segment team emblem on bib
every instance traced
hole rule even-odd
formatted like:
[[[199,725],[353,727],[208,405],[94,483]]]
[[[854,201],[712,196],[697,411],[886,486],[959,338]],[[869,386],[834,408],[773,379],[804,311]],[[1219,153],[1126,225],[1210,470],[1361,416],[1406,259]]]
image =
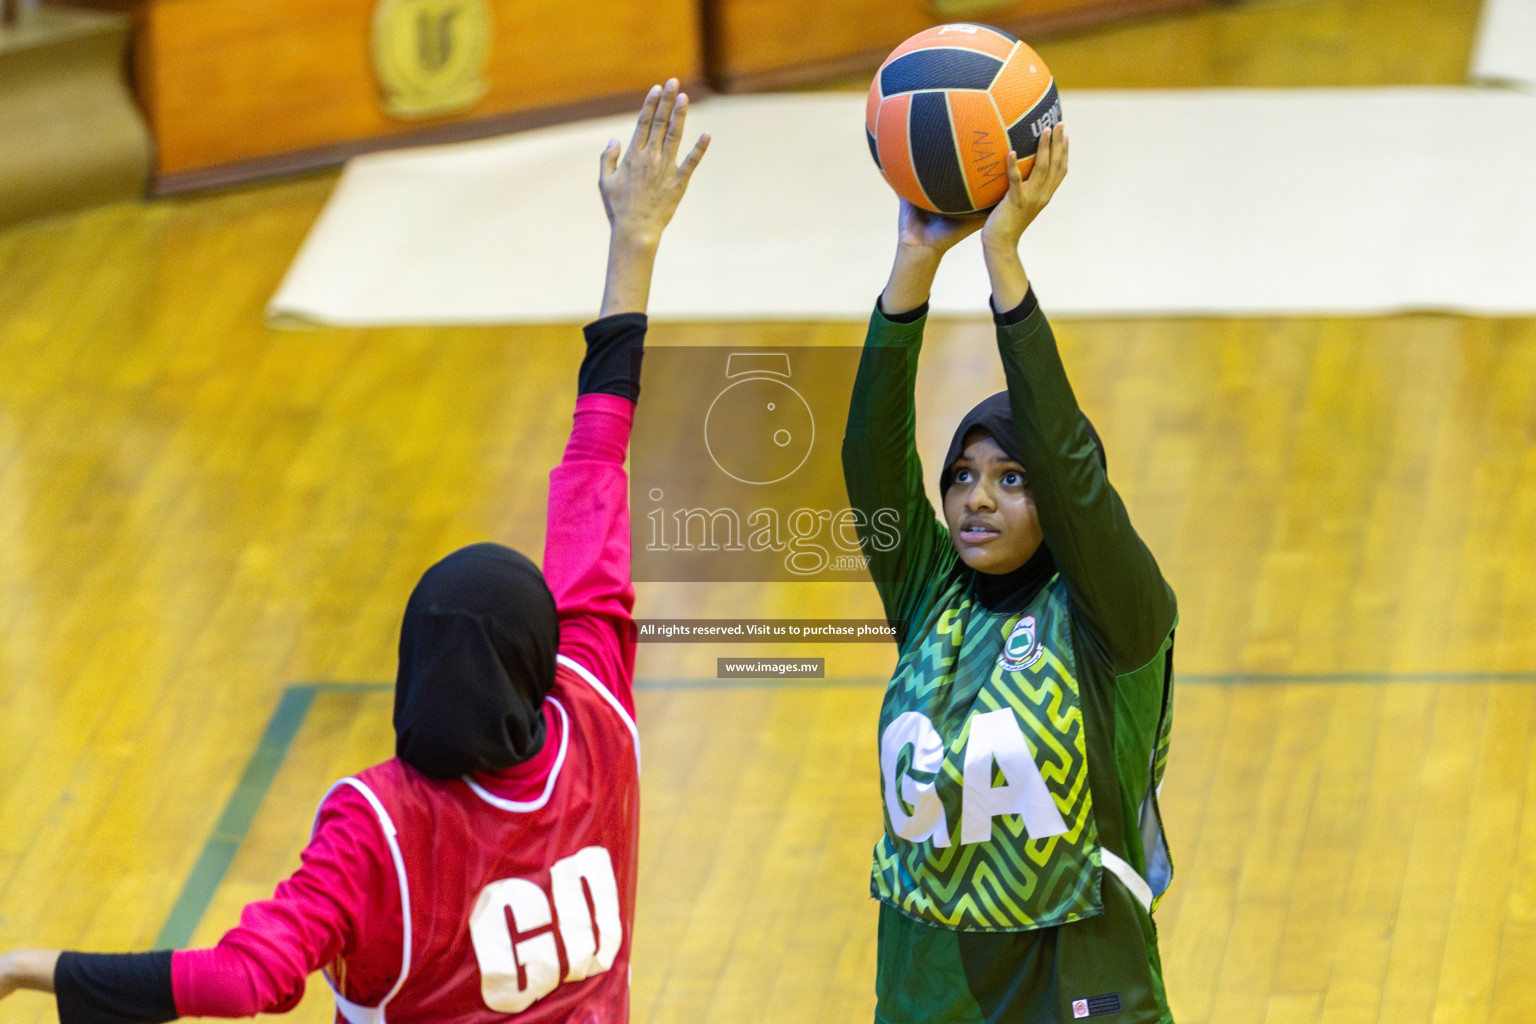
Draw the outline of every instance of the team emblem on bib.
[[[1017,671],[1031,667],[1038,662],[1044,652],[1038,639],[1036,619],[1033,615],[1025,615],[1015,626],[1007,638],[997,663],[1004,671]]]

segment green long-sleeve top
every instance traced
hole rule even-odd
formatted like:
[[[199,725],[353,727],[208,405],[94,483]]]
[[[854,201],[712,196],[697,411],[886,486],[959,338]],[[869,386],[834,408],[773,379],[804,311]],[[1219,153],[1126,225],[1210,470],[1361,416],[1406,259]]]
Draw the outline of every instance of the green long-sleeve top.
[[[875,850],[871,887],[873,895],[916,919],[959,930],[1014,931],[1059,925],[1101,913],[1100,887],[1107,866],[1149,911],[1172,875],[1155,800],[1171,721],[1171,656],[1176,600],[1105,472],[1061,363],[1052,330],[1031,295],[1015,314],[1000,316],[997,334],[1019,450],[1055,573],[1027,603],[994,610],[981,603],[974,571],[962,563],[926,496],[915,441],[914,389],[924,322],[895,323],[875,308],[852,398],[842,457],[849,496],[861,523],[875,522],[881,509],[898,511],[900,530],[864,530],[861,540],[888,617],[898,623],[899,661],[886,692],[879,725],[886,833]]]

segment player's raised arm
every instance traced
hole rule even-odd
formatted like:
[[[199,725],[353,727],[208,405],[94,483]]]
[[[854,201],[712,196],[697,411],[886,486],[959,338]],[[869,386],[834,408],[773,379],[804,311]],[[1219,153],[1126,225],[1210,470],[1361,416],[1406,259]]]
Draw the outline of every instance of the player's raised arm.
[[[844,477],[852,509],[858,511],[860,541],[888,619],[902,624],[911,617],[924,590],[922,581],[933,566],[952,559],[944,529],[935,516],[924,489],[921,462],[916,449],[915,384],[930,289],[939,265],[948,250],[982,226],[980,217],[954,218],[930,212],[902,199],[898,215],[895,252],[889,276],[872,316],[853,390],[842,450]]]
[[[575,421],[562,462],[551,474],[544,571],[556,601],[561,623],[561,651],[612,686],[627,703],[634,655],[627,478],[623,469],[639,387],[639,370],[648,323],[646,312],[656,249],[710,140],[702,134],[679,163],[688,101],[674,78],[648,93],[626,150],[615,140],[602,151],[599,187],[611,228],[601,317],[584,328],[587,350],[579,374]]]
[[[1068,167],[1068,142],[1064,127],[1059,124],[1041,134],[1033,168],[1026,178],[1022,173],[1015,153],[1010,152],[1006,161],[1009,179],[1009,190],[987,217],[981,235],[983,252],[992,288],[994,309],[1000,314],[1014,309],[1024,300],[1030,285],[1019,254],[1019,244],[1023,233],[1048,204],[1065,177]]]

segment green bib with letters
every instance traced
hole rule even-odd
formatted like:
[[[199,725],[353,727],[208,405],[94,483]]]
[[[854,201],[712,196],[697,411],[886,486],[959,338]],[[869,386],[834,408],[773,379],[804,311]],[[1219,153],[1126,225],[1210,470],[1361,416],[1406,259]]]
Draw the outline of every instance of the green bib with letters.
[[[880,717],[882,786],[886,833],[874,852],[871,894],[916,919],[956,930],[1017,931],[1056,926],[1102,913],[1098,884],[1100,856],[1087,768],[1089,755],[1072,643],[1065,583],[1056,575],[1022,612],[994,613],[975,601],[963,576],[940,595],[927,622],[909,637],[887,690]]]

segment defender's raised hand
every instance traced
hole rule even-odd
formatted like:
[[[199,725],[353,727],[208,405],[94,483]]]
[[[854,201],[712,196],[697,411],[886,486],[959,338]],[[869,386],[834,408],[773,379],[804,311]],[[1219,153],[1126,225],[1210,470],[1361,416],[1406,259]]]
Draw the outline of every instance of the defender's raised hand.
[[[612,228],[640,240],[656,240],[673,215],[710,140],[708,133],[702,134],[679,166],[677,158],[684,130],[688,101],[675,78],[660,86],[653,86],[643,103],[628,150],[622,154],[618,140],[611,141],[602,154],[600,188]]]
[[[676,79],[669,79],[664,86],[653,86],[643,103],[628,150],[622,154],[618,140],[611,141],[602,153],[599,186],[611,228],[607,273],[601,315],[646,311],[655,256],[661,235],[673,216],[710,141],[708,132],[701,135],[679,165],[678,158],[689,100]]]

